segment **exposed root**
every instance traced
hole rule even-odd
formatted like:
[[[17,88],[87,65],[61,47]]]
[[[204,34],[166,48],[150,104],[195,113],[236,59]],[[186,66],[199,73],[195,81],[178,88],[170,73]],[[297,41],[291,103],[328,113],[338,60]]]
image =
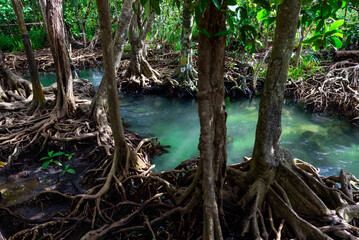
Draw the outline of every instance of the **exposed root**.
[[[352,122],[352,123],[357,125],[359,121],[359,94],[357,90],[359,83],[359,64],[345,60],[346,61],[338,62],[329,67],[325,75],[321,74],[296,81],[290,79],[289,86],[287,86],[286,94],[291,97],[300,102],[303,102],[305,107],[314,112],[325,112],[334,114],[347,116]]]

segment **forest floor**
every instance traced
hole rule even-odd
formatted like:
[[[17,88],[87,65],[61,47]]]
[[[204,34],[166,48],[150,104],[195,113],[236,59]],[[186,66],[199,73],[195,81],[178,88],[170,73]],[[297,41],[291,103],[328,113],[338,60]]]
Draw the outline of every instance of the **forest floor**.
[[[108,160],[106,150],[100,147],[97,138],[91,135],[86,141],[62,142],[61,144],[55,139],[64,139],[66,132],[77,132],[80,127],[82,132],[90,133],[95,131],[93,124],[83,117],[83,113],[79,112],[74,119],[56,122],[48,130],[48,137],[44,135],[45,141],[34,144],[29,148],[20,144],[29,145],[32,137],[37,138],[38,133],[34,132],[13,148],[2,147],[0,158],[7,159],[11,156],[11,164],[0,168],[0,185],[13,193],[12,199],[4,204],[0,201],[0,230],[6,237],[18,232],[14,239],[30,239],[42,231],[45,237],[48,230],[57,239],[65,238],[76,239],[92,229],[100,228],[99,222],[111,221],[125,227],[114,226],[118,233],[130,239],[143,239],[151,237],[170,238],[178,228],[183,219],[176,218],[176,222],[167,222],[157,227],[157,233],[153,232],[151,226],[161,221],[166,217],[182,210],[182,207],[174,207],[170,187],[175,185],[178,189],[189,185],[193,178],[198,159],[187,160],[172,171],[150,174],[151,168],[143,172],[137,172],[125,179],[121,180],[118,187],[102,200],[102,211],[97,213],[95,202],[81,205],[74,195],[83,193],[91,186],[103,183],[108,169],[102,169]],[[304,107],[314,112],[325,112],[347,117],[354,125],[359,123],[359,62],[345,60],[324,65],[324,71],[298,80],[288,79],[286,95],[293,100],[303,103]],[[247,90],[253,75],[253,67],[229,54],[226,59],[226,67],[227,75],[225,81],[227,96],[232,98],[249,97]],[[163,50],[148,53],[148,61],[154,69],[160,72],[162,80],[170,77],[178,63],[179,52]],[[55,165],[48,167],[44,172],[38,159],[46,155],[48,151],[75,153],[74,158],[62,161],[74,168],[77,174],[72,175],[68,173],[61,175],[63,169]],[[73,65],[76,69],[101,68],[102,62],[101,50],[88,51],[79,49],[72,52]],[[161,149],[157,149],[152,139],[144,141],[139,135],[126,130],[127,139],[133,149],[141,148],[142,157],[148,161],[149,154],[158,154]],[[5,60],[12,70],[25,74],[28,68],[25,53],[8,53]],[[34,51],[40,71],[47,72],[55,71],[49,49]],[[173,86],[151,86],[146,89],[136,88],[129,93],[164,93],[168,95],[186,97],[173,90]],[[118,75],[122,78],[131,58],[125,52]],[[24,119],[23,125],[39,122],[35,117],[27,119],[25,111],[15,113],[17,118]],[[17,131],[16,126],[12,128],[0,128],[0,138],[7,134],[11,134]],[[126,205],[120,214],[113,210],[118,207],[107,200],[117,202],[120,195],[122,199],[118,204]],[[195,226],[191,226],[194,232],[185,233],[189,236],[199,236]],[[16,194],[20,192],[27,193],[29,198],[22,202],[22,197]],[[247,167],[249,162],[233,167],[233,169],[241,169]],[[284,233],[291,237],[290,228],[284,227]],[[66,215],[64,213],[77,210],[81,213]],[[257,86],[259,92],[263,82],[261,78]],[[197,56],[194,55],[194,67],[197,68]],[[1,123],[6,123],[11,115],[3,116],[5,120]],[[86,182],[83,186],[79,182],[86,178]],[[140,232],[147,228],[151,231]],[[228,226],[234,230],[237,226]],[[44,188],[46,192],[37,191]],[[10,207],[6,205],[16,203]],[[76,232],[76,228],[82,230]],[[131,220],[131,225],[127,225]]]

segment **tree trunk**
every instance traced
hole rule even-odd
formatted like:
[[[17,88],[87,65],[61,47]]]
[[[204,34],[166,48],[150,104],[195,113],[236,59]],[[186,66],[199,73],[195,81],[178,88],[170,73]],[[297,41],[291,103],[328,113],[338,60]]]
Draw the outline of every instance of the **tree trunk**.
[[[112,44],[111,25],[110,12],[109,5],[107,0],[97,0],[97,4],[99,15],[100,24],[101,42],[103,54],[104,68],[104,80],[106,85],[107,93],[107,99],[109,107],[109,114],[111,125],[115,146],[113,156],[114,157],[113,162],[114,169],[120,168],[125,176],[130,166],[130,150],[127,145],[124,133],[124,131],[120,114],[120,108],[119,99],[116,80],[116,72],[114,62],[114,56]]]
[[[300,63],[302,48],[302,44],[304,40],[305,35],[304,30],[304,29],[302,26],[300,33],[300,39],[298,44],[298,48],[296,54],[294,67],[298,67]]]
[[[184,0],[183,3],[182,26],[181,47],[181,55],[179,64],[175,71],[173,77],[178,81],[180,85],[183,85],[191,87],[196,85],[195,82],[197,77],[197,73],[194,69],[192,65],[192,36],[193,20],[193,16],[191,8],[192,4],[192,0]]]
[[[67,116],[75,112],[75,106],[73,90],[73,83],[68,52],[67,51],[65,37],[63,17],[63,9],[62,0],[47,0],[46,4],[46,8],[47,26],[48,26],[47,33],[50,45],[50,47],[54,60],[55,67],[56,71],[57,81],[56,110],[58,117]]]
[[[21,0],[11,0],[15,14],[16,14],[18,24],[20,32],[24,46],[29,66],[31,80],[33,93],[33,97],[29,111],[32,112],[35,110],[44,108],[45,104],[45,99],[39,77],[36,63],[29,36],[26,27],[23,14],[23,8]]]
[[[124,0],[122,7],[121,12],[116,31],[114,42],[114,57],[115,71],[117,72],[119,67],[123,52],[125,43],[127,36],[131,19],[133,14],[132,5],[135,0]],[[104,78],[101,81],[101,82],[97,92],[91,104],[91,115],[95,122],[102,128],[108,128],[107,121],[105,111],[105,106],[107,106],[106,99],[106,90]]]
[[[279,6],[275,34],[271,55],[259,108],[259,116],[256,131],[256,135],[251,170],[255,177],[263,174],[279,164],[278,153],[281,135],[281,116],[284,94],[285,83],[287,79],[288,70],[291,56],[293,49],[299,13],[301,5],[301,1],[293,0],[286,0]]]
[[[143,10],[142,6],[138,0],[135,4],[136,4],[137,8],[137,14],[133,14],[130,25],[129,32],[129,39],[131,47],[131,60],[130,65],[126,71],[125,78],[129,79],[130,84],[134,83],[142,88],[146,88],[151,86],[152,82],[158,83],[157,79],[160,75],[151,67],[145,58],[146,50],[145,46],[146,42],[146,37],[154,21],[155,14],[153,11],[144,25],[142,20]]]
[[[8,67],[5,62],[3,53],[0,49],[0,83],[2,90],[1,97],[2,101],[4,101],[11,102],[11,98],[25,99],[29,97],[31,93],[32,90],[29,82],[26,80],[13,73]],[[17,95],[18,97],[15,96]]]
[[[115,35],[114,40],[114,62],[116,71],[118,70],[122,56],[123,51],[125,42],[127,38],[127,34],[129,30],[130,22],[133,15],[133,13],[132,4],[136,1],[134,0],[124,0],[123,3],[121,10],[120,16],[118,21]]]
[[[225,36],[213,36],[217,33],[226,30],[226,3],[223,4],[219,10],[211,1],[205,11],[201,16],[199,22],[199,30],[203,29],[210,33],[213,37],[209,37],[201,33],[199,35],[199,81],[198,83],[199,91],[197,95],[198,101],[198,109],[200,121],[201,131],[199,143],[200,157],[203,167],[202,186],[204,206],[203,213],[204,222],[203,227],[203,239],[223,239],[222,234],[219,213],[222,206],[222,190],[226,165],[226,118],[224,96],[225,92],[223,79],[224,73],[224,67],[225,45],[226,40]]]

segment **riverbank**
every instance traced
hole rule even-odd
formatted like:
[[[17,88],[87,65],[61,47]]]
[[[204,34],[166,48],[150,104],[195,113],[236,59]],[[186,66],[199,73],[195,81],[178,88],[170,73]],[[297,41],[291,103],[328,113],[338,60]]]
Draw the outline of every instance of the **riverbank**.
[[[285,93],[287,98],[303,105],[304,108],[312,112],[332,114],[341,117],[346,117],[352,125],[359,127],[359,63],[358,59],[348,59],[338,58],[339,62],[325,63],[320,66],[322,71],[312,74],[304,74],[296,80],[288,79]],[[170,77],[178,66],[179,52],[157,50],[157,51],[149,50],[147,59],[153,68],[161,74],[160,82],[153,82],[149,81],[146,85],[131,82],[124,78],[125,73],[130,61],[130,55],[125,53],[118,72],[119,80],[119,87],[122,91],[132,95],[135,94],[164,94],[171,97],[191,98],[195,96],[197,90],[192,90],[182,86],[175,80]],[[255,95],[250,87],[254,72],[253,67],[249,64],[244,63],[233,54],[227,54],[226,59],[226,74],[225,79],[226,95],[232,99],[251,98]],[[72,51],[73,65],[75,69],[86,69],[97,68],[102,65],[102,55],[99,48],[95,48],[93,51],[82,49],[76,49]],[[12,70],[16,71],[22,74],[26,74],[27,69],[27,61],[24,53],[6,53],[6,62]],[[37,60],[40,71],[54,71],[53,61],[49,49],[44,49],[35,51],[35,56]],[[264,78],[258,78],[257,82],[256,95],[260,94],[264,82]],[[195,53],[193,59],[194,63],[192,67],[197,68],[197,57]],[[259,57],[264,54],[258,54]]]

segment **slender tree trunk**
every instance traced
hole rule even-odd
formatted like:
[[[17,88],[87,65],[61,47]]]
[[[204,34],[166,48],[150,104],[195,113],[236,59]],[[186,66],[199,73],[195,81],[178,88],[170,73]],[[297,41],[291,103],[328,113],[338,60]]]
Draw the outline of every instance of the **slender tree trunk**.
[[[300,39],[298,44],[298,48],[296,54],[294,67],[298,67],[300,63],[301,54],[302,50],[302,44],[304,40],[304,29],[302,26],[300,33]]]
[[[115,35],[114,40],[114,62],[116,71],[118,70],[122,56],[123,51],[125,42],[127,38],[127,34],[129,29],[129,22],[130,22],[133,15],[133,13],[132,4],[136,1],[134,0],[124,0],[123,3],[121,10],[120,16],[118,21]]]
[[[184,0],[183,3],[182,26],[181,47],[181,55],[179,64],[175,71],[173,77],[181,84],[189,85],[193,85],[192,81],[195,81],[197,77],[197,73],[194,69],[192,63],[192,36],[193,20],[193,16],[191,8],[192,4],[192,0]]]
[[[64,28],[63,15],[63,9],[62,0],[47,0],[46,4],[47,30],[50,47],[54,60],[55,67],[56,71],[57,81],[56,109],[58,117],[66,116],[75,112],[75,106],[73,90],[73,83],[68,52],[67,52]]]
[[[138,0],[136,3],[137,9],[137,13],[133,15],[131,21],[129,31],[129,41],[131,45],[131,62],[129,66],[125,75],[125,78],[130,78],[130,79],[143,87],[147,87],[147,82],[146,78],[158,82],[157,78],[160,76],[149,64],[145,58],[146,50],[145,43],[146,45],[146,37],[154,21],[155,14],[156,13],[152,12],[149,18],[144,24],[142,20],[143,10],[142,6]]]
[[[203,167],[202,186],[204,207],[203,212],[204,223],[203,226],[203,239],[223,239],[222,234],[220,220],[220,213],[222,206],[222,189],[224,181],[227,157],[226,154],[226,118],[224,97],[225,91],[223,78],[224,74],[225,36],[213,36],[217,33],[226,30],[226,3],[222,4],[220,9],[216,8],[214,4],[210,2],[205,11],[201,16],[199,22],[199,30],[204,29],[212,35],[210,38],[202,33],[199,34],[199,81],[198,83],[199,91],[197,95],[198,101],[198,109],[200,121],[201,131],[199,142],[200,158]]]
[[[119,68],[124,48],[125,42],[126,41],[130,23],[133,14],[132,5],[135,0],[124,0],[121,11],[120,17],[118,21],[114,42],[113,41],[115,71],[117,72],[118,68]],[[102,125],[102,127],[106,128],[107,122],[106,115],[104,111],[104,106],[107,105],[106,100],[106,90],[104,78],[101,81],[101,82],[97,92],[91,104],[91,115],[93,119],[98,123],[96,124]]]
[[[18,24],[25,50],[29,66],[31,80],[33,93],[33,97],[32,102],[30,108],[30,112],[33,112],[34,110],[43,108],[45,105],[45,99],[39,77],[36,63],[29,36],[26,27],[23,14],[23,8],[21,0],[11,0],[17,19]]]
[[[101,38],[102,52],[103,50],[104,71],[104,80],[106,85],[107,93],[107,99],[109,107],[109,114],[113,136],[115,144],[115,148],[113,154],[114,158],[113,160],[125,175],[130,165],[128,155],[131,153],[127,145],[124,133],[124,131],[120,114],[120,108],[119,99],[116,80],[116,71],[114,63],[113,47],[112,43],[111,26],[110,12],[109,5],[107,0],[96,0],[99,14],[100,24]]]
[[[285,0],[279,6],[276,24],[275,36],[274,38],[271,56],[267,72],[259,108],[259,116],[256,130],[256,134],[251,171],[256,176],[263,174],[279,164],[278,159],[279,147],[281,135],[281,116],[284,94],[285,83],[287,79],[289,64],[293,49],[299,13],[301,6],[301,1],[293,0]]]

